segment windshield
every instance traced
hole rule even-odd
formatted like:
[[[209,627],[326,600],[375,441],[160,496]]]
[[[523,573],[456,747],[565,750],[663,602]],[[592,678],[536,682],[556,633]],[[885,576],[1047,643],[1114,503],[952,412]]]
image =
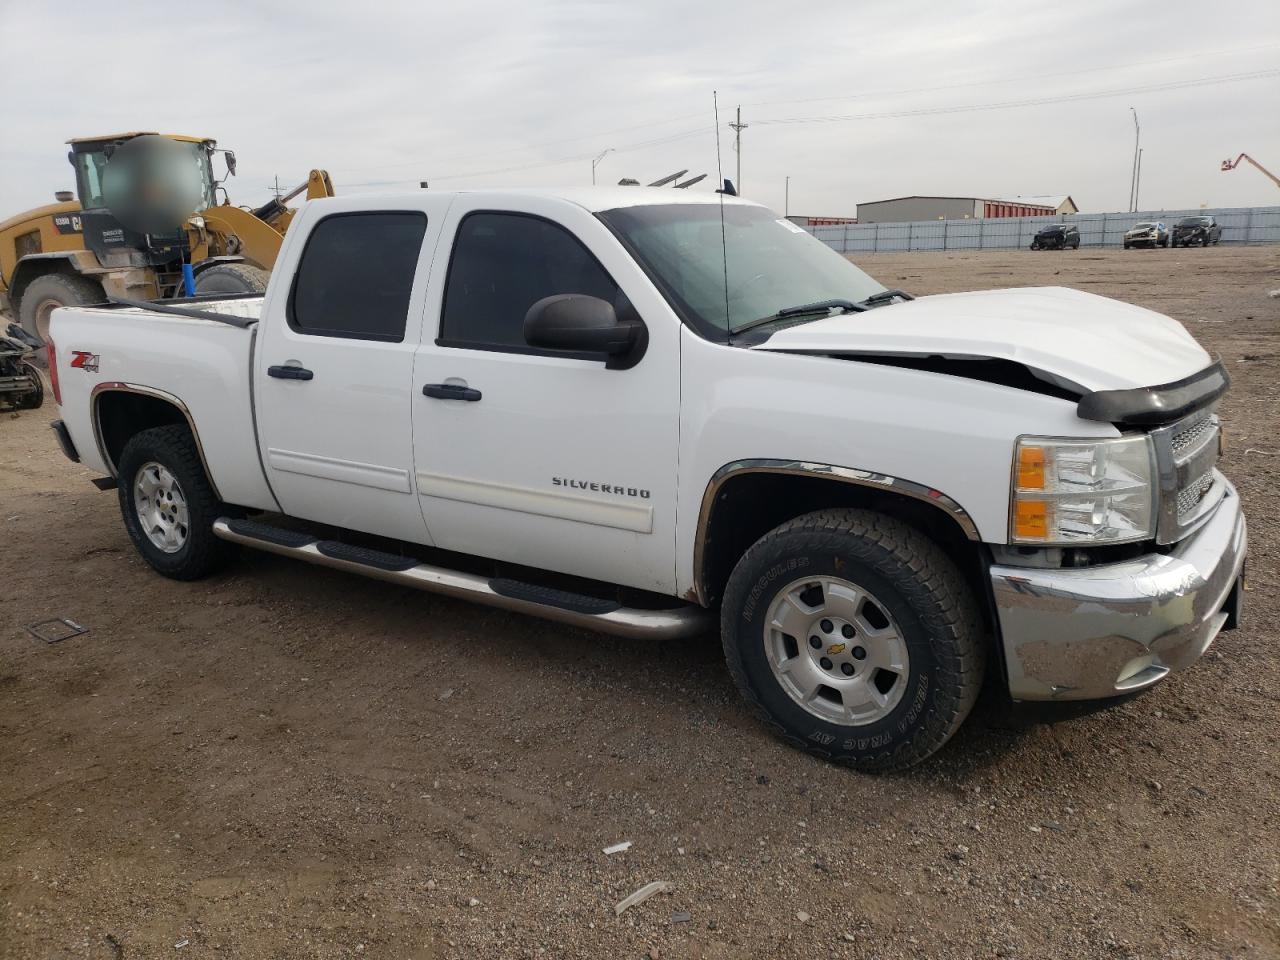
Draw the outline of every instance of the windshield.
[[[87,210],[103,208],[107,206],[103,190],[103,177],[108,161],[103,148],[91,151],[74,153],[75,167],[79,197],[82,208]],[[215,204],[212,171],[209,154],[203,144],[183,141],[179,143],[183,155],[196,167],[202,201],[197,209],[203,209]]]
[[[1137,230],[1142,229],[1150,229],[1155,227],[1155,224],[1150,222],[1141,222],[1137,223],[1133,229]]]
[[[680,316],[705,338],[725,339],[727,330],[797,305],[835,299],[859,302],[885,287],[804,230],[761,207],[725,203],[722,229],[720,204],[682,203],[619,208],[598,214],[632,252]]]
[[[1210,218],[1206,217],[1188,217],[1179,221],[1178,226],[1189,226],[1193,227],[1198,226],[1207,226],[1210,222]]]

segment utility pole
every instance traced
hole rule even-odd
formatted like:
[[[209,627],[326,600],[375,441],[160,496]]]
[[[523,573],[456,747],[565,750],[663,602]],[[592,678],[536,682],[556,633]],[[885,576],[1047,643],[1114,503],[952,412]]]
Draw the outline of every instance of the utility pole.
[[[277,202],[281,197],[283,193],[280,187],[278,175],[276,175],[274,179],[274,195]]]
[[[784,206],[784,217],[789,216],[789,186],[790,176],[788,175],[785,179]]]
[[[731,129],[735,130],[735,152],[737,156],[737,169],[735,185],[736,192],[740,197],[742,193],[741,156],[741,132],[749,126],[741,121],[741,108],[739,105],[736,112],[736,121],[730,124]]]
[[[1131,183],[1129,211],[1134,213],[1137,209],[1136,186],[1137,188],[1140,133],[1140,127],[1135,107],[1130,106],[1135,127],[1135,141],[1134,156],[1131,177]]]
[[[596,168],[606,155],[614,151],[614,148],[607,148],[592,160],[592,185],[596,185]]]
[[[1139,149],[1136,170],[1134,193],[1134,211],[1140,210],[1139,203],[1141,165],[1143,149]]]

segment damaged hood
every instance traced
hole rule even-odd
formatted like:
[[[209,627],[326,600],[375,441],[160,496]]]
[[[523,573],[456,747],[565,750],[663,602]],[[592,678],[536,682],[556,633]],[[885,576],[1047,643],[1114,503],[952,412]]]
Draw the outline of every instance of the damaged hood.
[[[1058,286],[936,295],[861,312],[830,317],[784,329],[752,349],[855,357],[859,355],[999,359],[1020,363],[1041,379],[1082,393],[1166,384],[1191,376],[1207,367],[1212,359],[1181,324],[1159,313],[1100,296]]]

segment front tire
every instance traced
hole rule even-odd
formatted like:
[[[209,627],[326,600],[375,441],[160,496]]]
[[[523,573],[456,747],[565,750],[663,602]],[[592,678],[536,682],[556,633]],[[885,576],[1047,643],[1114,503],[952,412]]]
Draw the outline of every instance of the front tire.
[[[730,673],[744,697],[779,735],[798,748],[869,771],[899,769],[918,763],[936,751],[955,733],[972,708],[981,685],[986,653],[978,605],[956,567],[937,545],[901,521],[866,510],[842,509],[810,513],[775,529],[756,542],[739,561],[729,579],[722,607],[722,639]]]
[[[127,441],[117,463],[119,502],[126,530],[140,554],[159,573],[177,580],[196,580],[222,568],[234,553],[234,546],[213,536],[212,527],[215,519],[228,511],[215,495],[188,427],[172,425],[143,430]]]

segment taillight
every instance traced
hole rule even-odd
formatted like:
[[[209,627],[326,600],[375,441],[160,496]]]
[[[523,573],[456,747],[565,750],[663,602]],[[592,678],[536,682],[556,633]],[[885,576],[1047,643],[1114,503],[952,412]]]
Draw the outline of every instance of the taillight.
[[[60,386],[59,381],[55,345],[51,339],[47,339],[47,360],[49,377],[55,404],[61,406]]]

